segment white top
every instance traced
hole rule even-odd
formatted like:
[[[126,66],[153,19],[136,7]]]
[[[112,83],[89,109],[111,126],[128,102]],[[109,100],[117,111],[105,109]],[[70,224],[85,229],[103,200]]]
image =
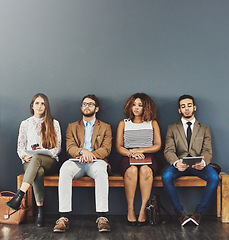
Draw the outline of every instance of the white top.
[[[41,129],[41,123],[42,125],[44,119],[42,118],[37,118],[33,116],[21,122],[21,124],[19,130],[18,142],[17,151],[18,155],[21,159],[23,164],[25,162],[22,158],[23,155],[27,155],[25,151],[26,150],[32,150],[31,145],[37,144],[38,143],[40,147],[44,149],[42,146],[41,135],[40,133]],[[57,147],[49,150],[51,153],[51,157],[56,159],[58,162],[59,160],[57,155],[60,153],[61,149],[61,134],[59,122],[56,120],[54,120],[54,126],[57,136]]]
[[[124,131],[124,147],[129,149],[130,148],[135,148],[148,147],[153,145],[153,132],[152,121],[139,123],[134,123],[130,120],[128,119],[124,119],[125,126]]]

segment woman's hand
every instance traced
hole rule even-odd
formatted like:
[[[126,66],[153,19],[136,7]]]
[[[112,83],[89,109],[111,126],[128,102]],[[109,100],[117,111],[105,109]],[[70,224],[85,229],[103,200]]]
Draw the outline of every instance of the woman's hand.
[[[24,154],[23,159],[25,162],[30,162],[30,161],[33,156],[34,155],[25,155]]]
[[[132,157],[136,159],[144,159],[145,157],[145,155],[140,151],[136,151],[136,149],[132,149],[131,151],[130,149],[131,154],[131,158]],[[133,150],[135,151],[132,151]]]

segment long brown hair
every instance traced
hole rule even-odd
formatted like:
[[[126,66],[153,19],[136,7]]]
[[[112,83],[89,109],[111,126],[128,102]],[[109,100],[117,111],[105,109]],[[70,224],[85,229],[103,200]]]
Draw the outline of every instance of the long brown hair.
[[[45,106],[45,110],[43,115],[44,119],[44,120],[41,126],[41,133],[42,145],[44,148],[51,149],[56,147],[57,145],[57,135],[54,126],[54,120],[51,114],[51,112],[48,98],[45,94],[39,93],[37,93],[33,98],[30,105],[30,111],[32,115],[34,115],[34,111],[32,108],[34,101],[39,97],[43,98]]]
[[[156,119],[156,105],[153,101],[147,94],[143,93],[135,93],[128,99],[124,107],[124,113],[125,117],[133,121],[134,119],[134,115],[132,109],[134,102],[138,97],[142,102],[143,106],[142,120],[145,121],[151,121]]]

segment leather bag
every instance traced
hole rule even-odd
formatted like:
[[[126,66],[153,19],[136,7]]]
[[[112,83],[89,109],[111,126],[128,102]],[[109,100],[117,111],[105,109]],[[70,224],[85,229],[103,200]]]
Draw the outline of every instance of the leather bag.
[[[24,221],[26,216],[26,211],[30,208],[26,208],[25,205],[25,198],[22,199],[22,202],[20,207],[18,211],[16,211],[6,206],[6,202],[10,201],[10,200],[14,197],[9,195],[15,195],[15,193],[8,191],[3,191],[1,192],[0,193],[0,223],[9,224],[19,224]]]
[[[148,220],[151,225],[158,225],[160,222],[160,213],[159,200],[159,196],[155,194],[148,203],[146,209],[148,217]]]
[[[160,202],[160,198],[159,195],[155,194],[154,194],[152,198],[149,201],[147,205],[146,210],[148,218],[148,222],[153,226],[157,225],[161,223],[164,223],[162,224],[169,222],[171,217],[170,213],[162,206]],[[166,221],[164,220],[162,221],[161,213],[161,209],[163,209],[165,213],[166,213],[169,218],[170,219]]]

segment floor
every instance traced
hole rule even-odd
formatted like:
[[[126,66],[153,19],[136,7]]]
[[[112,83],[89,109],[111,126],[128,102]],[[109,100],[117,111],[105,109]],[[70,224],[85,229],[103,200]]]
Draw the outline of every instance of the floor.
[[[75,215],[71,216],[70,229],[65,233],[53,233],[52,230],[59,215],[47,215],[45,219],[45,226],[41,228],[35,226],[32,218],[28,219],[27,222],[19,225],[10,225],[0,224],[0,240],[30,240],[53,239],[61,239],[65,240],[70,239],[74,239],[85,240],[83,239],[104,240],[112,239],[119,240],[125,239],[136,240],[147,240],[151,239],[158,240],[209,240],[217,239],[224,240],[229,240],[229,224],[223,224],[216,217],[210,216],[204,216],[200,226],[196,227],[193,223],[189,223],[184,227],[180,227],[174,215],[170,222],[156,226],[131,227],[127,225],[125,216],[115,215],[109,216],[110,224],[112,231],[109,233],[99,233],[96,227],[94,215]]]

